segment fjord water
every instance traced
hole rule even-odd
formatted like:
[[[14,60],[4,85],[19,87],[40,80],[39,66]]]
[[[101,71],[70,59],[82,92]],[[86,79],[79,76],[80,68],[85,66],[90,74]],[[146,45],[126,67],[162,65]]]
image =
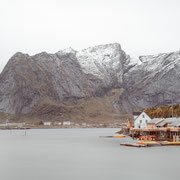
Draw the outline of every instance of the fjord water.
[[[144,179],[148,180],[152,179],[165,180],[179,180],[179,173],[180,147],[161,147],[139,148],[120,146],[121,142],[133,141],[129,138],[99,138],[99,136],[105,136],[112,135],[119,130],[117,129],[38,129],[34,130],[27,130],[25,135],[25,130],[0,131],[0,179],[5,180],[84,180],[113,180],[117,179],[128,180],[139,180]]]

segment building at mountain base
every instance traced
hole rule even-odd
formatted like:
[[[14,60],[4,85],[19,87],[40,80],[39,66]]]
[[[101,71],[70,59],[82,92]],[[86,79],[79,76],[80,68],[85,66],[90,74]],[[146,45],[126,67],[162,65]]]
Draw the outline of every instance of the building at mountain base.
[[[160,140],[174,140],[174,137],[178,138],[180,135],[180,119],[179,117],[163,118],[156,118],[152,119],[144,112],[140,113],[139,114],[139,115],[135,117],[134,122],[130,121],[127,122],[127,125],[125,129],[125,133],[128,133],[130,136],[135,137],[150,135],[154,135]]]

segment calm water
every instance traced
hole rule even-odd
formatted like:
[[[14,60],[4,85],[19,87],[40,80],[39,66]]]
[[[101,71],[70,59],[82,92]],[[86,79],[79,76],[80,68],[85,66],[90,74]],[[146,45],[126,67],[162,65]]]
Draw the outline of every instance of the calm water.
[[[99,138],[99,136],[108,135],[113,135],[119,129],[60,129],[56,130],[27,130],[27,136],[24,136],[24,131],[22,130],[12,131],[12,135],[9,131],[0,131],[0,180],[79,180],[114,180],[118,179],[125,180],[139,180],[143,179],[147,180],[151,179],[158,180],[179,180],[180,178],[179,170],[180,164],[180,147],[163,147],[137,148],[120,146],[119,143],[131,140],[128,138],[123,139],[109,138]]]

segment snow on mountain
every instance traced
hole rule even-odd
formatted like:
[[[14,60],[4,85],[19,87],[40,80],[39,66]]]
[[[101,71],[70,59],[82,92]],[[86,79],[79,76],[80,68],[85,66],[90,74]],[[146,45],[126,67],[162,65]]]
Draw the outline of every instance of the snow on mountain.
[[[42,99],[49,99],[54,102],[58,103],[70,100],[75,100],[93,97],[103,97],[108,94],[113,97],[109,102],[113,108],[120,109],[124,108],[124,112],[131,113],[134,109],[145,108],[162,105],[168,105],[172,103],[180,103],[180,51],[155,55],[144,56],[140,56],[138,62],[130,58],[121,48],[120,44],[117,43],[102,45],[87,48],[78,52],[69,47],[54,54],[48,54],[46,51],[32,56],[18,52],[11,58],[0,75],[0,112],[13,113],[29,113],[35,105]]]
[[[168,105],[173,103],[176,104],[180,103],[180,95],[179,97],[180,91],[180,51],[170,53],[146,56],[140,56],[141,64],[134,67],[130,69],[128,73],[125,77],[125,82],[127,90],[124,93],[121,98],[122,103],[124,107],[126,107],[126,111],[132,112],[133,108],[138,107],[143,108],[147,108],[162,105]]]
[[[77,52],[76,56],[81,66],[84,73],[88,74],[92,74],[96,76],[102,80],[107,84],[115,82],[116,78],[117,82],[122,83],[124,65],[127,63],[128,59],[129,58],[121,48],[120,44],[116,43],[113,44],[101,45],[93,47],[90,47],[81,51]]]
[[[21,53],[17,53],[11,58],[1,74],[0,75],[0,112],[15,113],[25,113],[30,112],[34,105],[40,100],[44,98],[48,98],[54,101],[62,102],[71,99],[77,99],[91,97],[95,95],[102,96],[109,90],[122,86],[123,82],[124,71],[127,70],[129,61],[124,51],[122,51],[120,45],[116,43],[113,44],[101,45],[85,49],[79,52],[77,52],[71,48],[64,49],[54,54],[49,54],[44,52],[31,56]]]

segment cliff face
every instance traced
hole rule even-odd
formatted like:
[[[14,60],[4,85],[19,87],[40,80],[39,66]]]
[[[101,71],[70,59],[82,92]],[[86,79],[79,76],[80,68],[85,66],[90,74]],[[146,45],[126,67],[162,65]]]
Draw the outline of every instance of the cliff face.
[[[29,113],[38,101],[45,99],[49,99],[55,102],[64,102],[70,100],[76,100],[84,98],[88,98],[98,96],[103,96],[104,94],[112,89],[122,87],[124,72],[128,67],[129,61],[129,57],[121,49],[120,44],[113,44],[103,45],[90,48],[77,52],[71,48],[60,51],[54,54],[49,54],[45,52],[32,56],[26,55],[28,54],[17,53],[10,59],[0,76],[0,112],[15,114],[20,114]]]
[[[85,49],[79,52],[77,52],[77,58],[81,66],[84,73],[87,74],[93,75],[97,78],[101,80],[103,84],[103,86],[108,88],[112,86],[116,86],[118,87],[122,85],[123,81],[123,76],[126,65],[129,65],[129,60],[130,60],[129,56],[126,55],[124,51],[122,51],[120,45],[116,43],[115,44],[101,45],[95,47],[91,47],[87,49]]]
[[[139,108],[140,109],[144,109],[157,106],[161,106],[173,104],[180,104],[180,51],[172,53],[166,54],[161,54],[153,56],[140,56],[139,58],[142,63],[134,67],[126,74],[125,79],[126,89],[120,99],[121,106],[125,108],[127,112],[131,113],[135,109]]]
[[[31,57],[31,56],[20,53],[16,53],[9,61],[7,65],[3,71],[0,77],[0,111],[10,113],[25,113],[30,112],[35,103],[40,99],[45,97],[49,97],[50,99],[59,101],[68,98],[75,97],[79,98],[84,97],[88,94],[85,90],[86,86],[86,78],[81,70],[76,58],[73,54],[62,55],[58,53],[54,55],[51,55],[44,52],[37,55]]]
[[[121,48],[119,44],[115,43],[113,44],[101,45],[85,49],[78,52],[70,48],[58,52],[54,54],[49,54],[45,52],[32,56],[21,53],[16,53],[9,61],[0,75],[0,113],[19,114],[35,114],[47,117],[42,115],[52,114],[62,116],[63,113],[69,116],[65,118],[73,118],[78,114],[80,119],[88,117],[95,117],[99,114],[103,115],[109,112],[109,114],[126,112],[130,113],[134,110],[138,110],[158,106],[180,103],[180,51],[172,53],[147,56],[139,56],[141,64],[133,64],[130,58]]]

